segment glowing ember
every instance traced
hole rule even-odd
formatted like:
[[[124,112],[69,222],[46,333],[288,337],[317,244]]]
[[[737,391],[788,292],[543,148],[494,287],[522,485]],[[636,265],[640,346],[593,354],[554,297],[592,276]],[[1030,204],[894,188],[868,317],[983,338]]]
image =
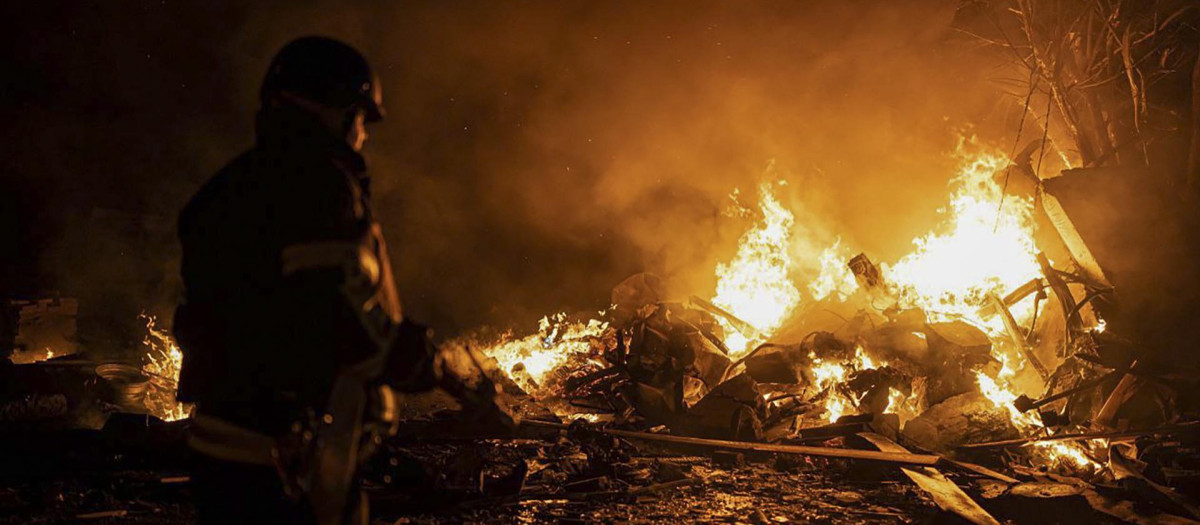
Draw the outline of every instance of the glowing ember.
[[[842,364],[827,362],[817,358],[812,358],[813,365],[811,370],[816,380],[818,387],[826,391],[825,404],[825,417],[827,422],[834,422],[853,408],[853,403],[837,390],[837,386],[846,379],[846,366]]]
[[[580,420],[585,421],[589,423],[597,423],[602,421],[600,415],[592,413],[573,413],[566,416],[568,420],[572,421],[576,421]]]
[[[906,398],[903,393],[893,388],[889,388],[889,394],[888,405],[884,412],[891,412],[902,405]]]
[[[863,370],[876,369],[877,367],[873,360],[864,352],[861,346],[857,346],[856,349],[854,361],[854,366],[855,370]],[[886,363],[883,363],[879,366],[886,366]]]
[[[141,368],[149,377],[155,388],[147,395],[146,405],[152,414],[166,421],[175,421],[189,417],[193,406],[177,402],[175,397],[183,358],[181,350],[169,333],[156,327],[156,319],[152,316],[143,313],[138,316],[146,322],[147,333],[143,342],[150,350],[146,355],[147,363]]]
[[[56,356],[55,352],[50,348],[45,348],[39,352],[34,351],[16,352],[10,357],[11,361],[15,364],[29,364],[36,363],[48,360]]]
[[[858,371],[871,370],[886,366],[887,362],[877,362],[867,355],[861,346],[856,346],[855,355],[851,361],[840,364],[826,362],[810,354],[813,364],[812,371],[819,387],[828,391],[825,400],[825,420],[831,423],[835,421],[840,417],[857,409],[858,403],[844,394],[836,387],[847,379],[849,371]],[[892,412],[894,406],[898,409],[903,408],[908,401],[901,392],[892,389],[889,393],[889,404],[885,412]]]
[[[846,367],[842,364],[827,362],[814,357],[813,361],[812,372],[817,381],[818,386],[824,387],[844,381],[846,374]]]
[[[902,392],[893,388],[889,388],[889,392],[888,405],[884,412],[896,414],[899,418],[900,425],[904,425],[909,420],[919,415],[921,411],[919,405],[923,394],[923,390],[914,388],[913,394],[907,396]]]
[[[770,183],[764,182],[759,187],[761,220],[741,236],[735,258],[728,263],[717,264],[716,273],[719,282],[712,302],[764,333],[769,334],[780,326],[799,301],[801,295],[789,276],[792,266],[789,254],[791,232],[794,220],[793,214],[776,199]],[[726,344],[734,356],[743,354],[760,341],[747,334],[742,334],[722,319],[727,336]]]
[[[496,360],[501,368],[525,391],[532,394],[545,394],[553,372],[568,364],[573,356],[588,357],[593,341],[602,335],[609,324],[593,319],[585,323],[568,321],[565,312],[540,319],[538,333],[519,339],[512,339],[510,334],[505,334],[500,342],[482,349],[484,354]]]
[[[826,417],[829,422],[836,422],[842,416],[851,410],[850,402],[834,388],[830,390],[828,397],[826,399]]]

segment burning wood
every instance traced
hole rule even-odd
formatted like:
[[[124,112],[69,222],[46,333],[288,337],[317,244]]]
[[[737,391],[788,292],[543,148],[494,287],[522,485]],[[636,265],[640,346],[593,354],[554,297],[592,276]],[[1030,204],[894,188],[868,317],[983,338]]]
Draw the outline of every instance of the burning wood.
[[[719,319],[727,332],[726,344],[734,357],[747,352],[762,341],[754,340],[755,335],[773,333],[784,322],[800,300],[800,293],[789,277],[792,269],[790,249],[794,215],[777,200],[770,183],[762,183],[759,188],[760,210],[761,219],[741,236],[736,257],[730,262],[717,265],[716,272],[718,282],[713,303],[745,321],[757,330],[757,334],[744,334],[724,318]]]

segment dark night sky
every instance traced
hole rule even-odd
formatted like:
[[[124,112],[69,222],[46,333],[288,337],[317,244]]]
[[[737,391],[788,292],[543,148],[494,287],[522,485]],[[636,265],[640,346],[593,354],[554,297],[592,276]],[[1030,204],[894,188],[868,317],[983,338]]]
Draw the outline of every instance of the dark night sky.
[[[666,274],[702,293],[711,289],[714,262],[728,256],[744,225],[719,213],[735,186],[749,196],[770,160],[792,183],[784,197],[797,212],[801,250],[843,237],[885,258],[907,248],[908,240],[930,227],[953,162],[947,155],[964,129],[987,137],[1011,124],[1011,102],[996,81],[1004,73],[962,44],[946,41],[956,2],[763,2],[759,3],[529,2],[190,2],[129,0],[118,2],[24,2],[6,6],[3,117],[4,174],[0,176],[0,233],[5,239],[3,289],[59,290],[85,299],[84,309],[169,311],[176,297],[174,218],[181,206],[209,175],[250,144],[257,86],[270,55],[289,39],[306,34],[329,34],[359,46],[381,71],[390,118],[375,128],[366,153],[377,183],[377,207],[387,233],[405,301],[413,314],[451,333],[483,323],[529,322],[556,309],[603,308],[612,285],[643,267]]]

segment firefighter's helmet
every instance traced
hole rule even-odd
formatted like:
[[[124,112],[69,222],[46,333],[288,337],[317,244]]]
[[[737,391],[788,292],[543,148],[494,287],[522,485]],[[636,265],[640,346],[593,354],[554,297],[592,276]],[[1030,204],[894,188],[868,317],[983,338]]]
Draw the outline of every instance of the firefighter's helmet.
[[[365,110],[367,121],[378,121],[384,116],[381,88],[378,78],[363,55],[347,44],[330,38],[318,36],[309,36],[294,40],[283,47],[273,59],[265,76],[260,93],[260,100],[265,105],[284,91],[326,106],[341,108],[359,107]]]

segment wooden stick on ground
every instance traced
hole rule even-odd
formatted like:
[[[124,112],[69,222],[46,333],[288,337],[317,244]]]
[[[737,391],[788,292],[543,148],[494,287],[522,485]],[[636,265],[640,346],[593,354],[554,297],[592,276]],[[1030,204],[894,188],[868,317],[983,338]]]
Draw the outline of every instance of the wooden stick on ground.
[[[1009,483],[1018,482],[1014,478],[984,467],[970,463],[952,460],[933,454],[917,454],[906,452],[882,452],[836,448],[719,440],[601,428],[596,428],[597,431],[611,436],[677,446],[764,453],[786,454],[888,463],[898,465],[929,466],[940,466],[956,468],[978,475]],[[521,420],[520,425],[527,428],[537,428],[555,430],[565,430],[570,427],[564,424],[530,420]]]
[[[933,466],[942,462],[942,457],[935,455],[892,452],[882,452],[824,447],[789,445],[719,440],[611,429],[598,429],[601,433],[617,437],[671,445],[751,452],[787,454],[890,463],[904,465]],[[568,429],[568,425],[523,419],[520,426],[560,430]]]

